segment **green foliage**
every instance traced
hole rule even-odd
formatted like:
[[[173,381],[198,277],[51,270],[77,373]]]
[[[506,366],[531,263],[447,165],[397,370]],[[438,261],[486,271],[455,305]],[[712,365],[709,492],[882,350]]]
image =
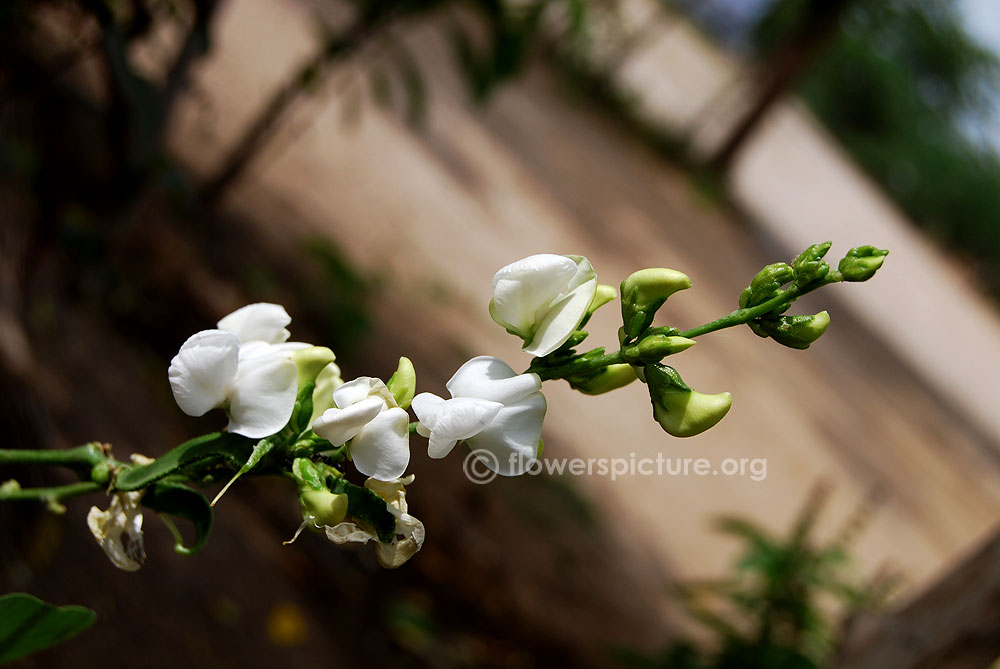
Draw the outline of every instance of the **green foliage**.
[[[799,92],[854,157],[888,192],[915,222],[980,263],[981,278],[994,293],[1000,290],[1000,160],[994,150],[975,141],[961,130],[985,116],[1000,90],[1000,60],[963,31],[955,4],[941,0],[910,0],[889,3],[859,2],[844,18],[839,36],[805,76]],[[805,3],[782,1],[758,29],[758,45],[764,51],[793,25],[795,8]]]
[[[67,641],[90,627],[96,619],[96,613],[84,607],[74,605],[57,607],[25,593],[10,593],[0,597],[0,665]]]
[[[185,555],[192,555],[201,550],[207,541],[213,524],[213,514],[212,509],[205,497],[196,491],[179,483],[168,481],[162,481],[148,487],[142,498],[142,505],[159,513],[173,516],[190,521],[194,527],[195,537],[191,546],[185,545],[181,536],[172,525],[168,524],[174,535],[176,552]]]

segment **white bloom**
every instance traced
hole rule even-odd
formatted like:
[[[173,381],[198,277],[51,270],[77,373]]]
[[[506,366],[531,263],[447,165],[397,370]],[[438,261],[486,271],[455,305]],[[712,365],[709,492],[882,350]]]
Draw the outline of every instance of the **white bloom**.
[[[412,405],[419,421],[416,432],[429,438],[429,457],[444,458],[459,440],[465,440],[473,451],[484,451],[482,461],[491,469],[504,476],[521,475],[536,458],[547,402],[540,391],[541,381],[537,374],[517,374],[503,361],[491,356],[479,356],[463,364],[446,385],[453,399],[446,400],[430,393],[421,393],[414,398]]]
[[[336,446],[350,441],[349,451],[354,464],[361,473],[382,481],[394,481],[404,473],[409,461],[408,427],[409,419],[407,412],[398,406],[390,391],[381,380],[370,377],[359,377],[336,388],[333,392],[334,407],[327,410],[312,423],[312,430]]]
[[[382,482],[370,477],[364,485],[385,500],[388,509],[396,519],[395,536],[392,542],[387,544],[379,541],[374,529],[352,522],[342,522],[332,527],[326,526],[325,531],[329,540],[338,545],[351,542],[366,543],[371,540],[376,541],[376,555],[381,565],[388,568],[398,568],[420,550],[425,538],[425,528],[421,521],[408,513],[405,486],[413,483],[415,477],[411,475],[405,478]]]
[[[562,345],[578,327],[586,315],[597,290],[597,278],[589,261],[581,256],[564,256],[549,254],[540,254],[527,257],[500,269],[493,278],[493,298],[490,303],[490,314],[496,322],[525,341],[524,349],[527,353],[541,357],[554,351]]]
[[[102,511],[95,506],[91,507],[87,517],[88,526],[95,539],[117,568],[127,571],[137,571],[145,560],[140,502],[144,491],[114,493],[108,511]]]
[[[251,438],[261,438],[276,433],[284,427],[291,415],[296,397],[298,375],[296,366],[291,357],[296,350],[307,348],[309,344],[285,341],[289,335],[285,327],[291,320],[282,306],[270,304],[253,304],[240,309],[219,321],[219,329],[201,331],[188,339],[171,362],[168,375],[175,400],[184,413],[193,416],[200,416],[215,408],[226,408],[230,416],[229,431]]]

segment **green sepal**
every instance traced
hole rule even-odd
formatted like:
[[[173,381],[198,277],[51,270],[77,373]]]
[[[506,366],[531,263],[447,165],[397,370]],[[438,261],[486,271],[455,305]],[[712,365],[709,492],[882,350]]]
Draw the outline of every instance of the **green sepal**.
[[[93,625],[96,619],[96,612],[85,607],[76,605],[58,607],[25,593],[11,593],[0,596],[0,665],[68,641]]]
[[[879,249],[870,245],[866,245],[850,249],[840,262],[838,268],[845,281],[854,282],[866,281],[873,276],[883,263],[888,250]]]
[[[216,432],[194,438],[178,446],[148,465],[131,466],[120,471],[115,478],[113,486],[117,491],[133,491],[145,488],[157,481],[184,468],[217,461],[237,470],[245,464],[252,454],[256,440],[228,432]]]
[[[812,284],[825,278],[829,272],[829,265],[822,259],[832,246],[832,242],[827,242],[811,245],[793,261],[792,265],[796,275],[796,283],[800,288]]]
[[[299,434],[310,427],[313,410],[313,398],[315,386],[315,382],[311,382],[299,388],[293,409],[288,423],[289,427],[294,434]]]
[[[370,489],[350,483],[341,477],[333,481],[327,481],[330,491],[335,494],[346,494],[348,498],[348,515],[355,519],[362,521],[373,527],[381,543],[391,543],[395,536],[395,516],[388,510],[386,501]]]
[[[297,482],[300,488],[310,488],[316,490],[322,490],[326,489],[326,477],[324,473],[318,465],[307,458],[301,457],[295,459],[292,464],[291,473]]]
[[[185,555],[193,555],[204,547],[213,525],[213,511],[206,498],[201,494],[193,489],[173,481],[159,481],[148,488],[142,498],[142,505],[158,513],[181,518],[191,522],[195,530],[195,536],[191,546],[185,546],[179,533],[169,524],[174,535],[176,552]]]

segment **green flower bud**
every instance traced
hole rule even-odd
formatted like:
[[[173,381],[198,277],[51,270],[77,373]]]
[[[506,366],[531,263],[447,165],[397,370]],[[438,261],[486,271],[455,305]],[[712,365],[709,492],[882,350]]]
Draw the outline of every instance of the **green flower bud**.
[[[335,356],[330,348],[318,346],[314,346],[294,352],[291,359],[296,365],[298,372],[298,388],[302,389],[315,382],[317,377],[321,371],[336,360]]]
[[[571,380],[571,385],[574,389],[589,395],[596,395],[611,391],[626,386],[637,378],[634,368],[630,364],[622,363],[607,366],[594,376],[579,382]]]
[[[387,387],[399,406],[405,410],[409,407],[412,400],[415,394],[416,386],[416,375],[412,362],[406,357],[400,357],[397,369],[387,383]]]
[[[656,312],[671,295],[678,291],[690,288],[691,284],[689,277],[678,271],[665,268],[647,268],[636,272],[629,276],[621,285],[623,326],[627,337],[634,338],[651,325]]]
[[[340,375],[340,368],[335,364],[330,362],[316,377],[313,398],[313,409],[309,424],[310,425],[327,410],[334,407],[333,396],[333,391],[344,383]]]
[[[91,470],[90,475],[91,481],[103,485],[107,483],[110,479],[111,469],[109,464],[105,462],[101,462],[94,465]]]
[[[653,408],[654,418],[668,434],[678,437],[687,437],[699,434],[714,426],[725,416],[732,404],[731,394],[727,392],[711,395],[702,394],[689,388],[673,368],[656,363],[645,365],[645,373]]]
[[[748,287],[741,294],[739,300],[739,308],[750,308],[768,301],[777,295],[781,287],[795,278],[795,270],[786,263],[774,263],[763,268],[753,279]]]
[[[598,284],[595,294],[588,309],[588,314],[593,314],[597,309],[611,301],[617,297],[617,291],[613,286],[602,284]]]
[[[843,276],[845,281],[854,282],[866,281],[873,276],[883,263],[888,250],[881,250],[869,245],[851,249],[839,263],[838,269]]]
[[[623,351],[624,357],[629,360],[658,361],[667,356],[684,351],[695,344],[694,340],[678,336],[670,336],[662,334],[654,334],[643,338],[637,344],[625,347]]]
[[[333,527],[344,521],[348,508],[348,494],[335,494],[326,489],[318,490],[306,488],[300,491],[300,501],[302,508],[303,520],[312,525],[315,530],[325,526]]]
[[[809,247],[793,261],[792,266],[795,272],[796,282],[799,286],[804,286],[825,278],[829,271],[829,265],[822,260],[832,245],[830,241],[819,244],[814,244]]]
[[[756,324],[759,330],[755,329],[757,333],[763,332],[763,336],[769,336],[777,342],[787,347],[802,350],[806,349],[826,331],[830,323],[830,316],[826,310],[813,315],[786,316],[776,319],[759,319]]]
[[[727,392],[709,395],[692,391],[667,393],[661,397],[661,403],[653,403],[654,417],[665,431],[675,437],[688,437],[697,435],[716,425],[728,412],[732,404],[732,395]]]
[[[323,473],[318,465],[305,457],[294,458],[292,465],[291,473],[298,485],[300,491],[308,489],[319,490],[325,490],[326,486]]]

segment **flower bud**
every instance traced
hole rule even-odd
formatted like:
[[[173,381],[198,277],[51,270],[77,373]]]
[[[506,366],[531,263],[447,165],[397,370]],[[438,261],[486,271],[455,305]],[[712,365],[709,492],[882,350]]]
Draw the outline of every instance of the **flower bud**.
[[[776,296],[781,287],[795,278],[795,270],[786,263],[775,263],[766,266],[755,276],[748,287],[741,294],[739,300],[739,308],[749,308],[760,305]]]
[[[400,357],[399,363],[396,371],[386,384],[389,390],[399,407],[404,409],[408,408],[415,394],[416,384],[416,375],[412,362],[406,357]]]
[[[637,378],[634,368],[628,363],[608,365],[594,376],[580,382],[571,381],[571,385],[574,389],[589,395],[596,395],[611,391],[626,386]]]
[[[806,349],[826,331],[830,323],[830,316],[826,310],[813,315],[784,316],[777,319],[759,319],[756,323],[759,329],[758,334],[764,332],[763,336],[769,336],[777,342],[787,347],[802,350]]]
[[[310,425],[327,410],[334,407],[333,391],[344,383],[340,375],[340,368],[334,363],[330,363],[316,376],[313,397],[313,410],[309,423]]]
[[[592,301],[588,309],[588,314],[593,314],[597,309],[611,301],[617,297],[617,291],[613,286],[602,284],[598,284]]]
[[[636,344],[625,347],[623,353],[625,358],[631,360],[658,361],[667,356],[684,351],[695,344],[694,340],[678,336],[670,336],[662,334],[653,334],[642,339]]]
[[[625,334],[630,338],[636,337],[651,324],[656,312],[671,295],[678,291],[690,288],[691,284],[689,277],[678,271],[665,268],[647,268],[634,273],[624,280],[621,285],[623,326]]]
[[[303,519],[317,529],[324,527],[333,527],[345,520],[348,507],[348,494],[335,494],[327,490],[304,489],[300,493],[300,502],[302,506]]]
[[[732,395],[727,392],[709,395],[690,390],[686,392],[682,391],[663,393],[660,404],[654,401],[653,405],[654,417],[665,431],[675,437],[688,437],[697,435],[713,427],[726,415],[732,404]]]
[[[297,368],[298,376],[298,388],[301,389],[315,382],[318,375],[330,364],[334,362],[336,357],[330,348],[319,346],[312,346],[294,352],[291,357]]]
[[[873,276],[883,263],[888,250],[881,250],[869,245],[851,249],[840,262],[838,268],[845,281],[854,282],[866,281]]]
[[[811,245],[793,261],[792,266],[795,272],[796,283],[800,286],[804,286],[825,278],[829,270],[829,265],[822,260],[832,245],[830,241],[819,244]]]

